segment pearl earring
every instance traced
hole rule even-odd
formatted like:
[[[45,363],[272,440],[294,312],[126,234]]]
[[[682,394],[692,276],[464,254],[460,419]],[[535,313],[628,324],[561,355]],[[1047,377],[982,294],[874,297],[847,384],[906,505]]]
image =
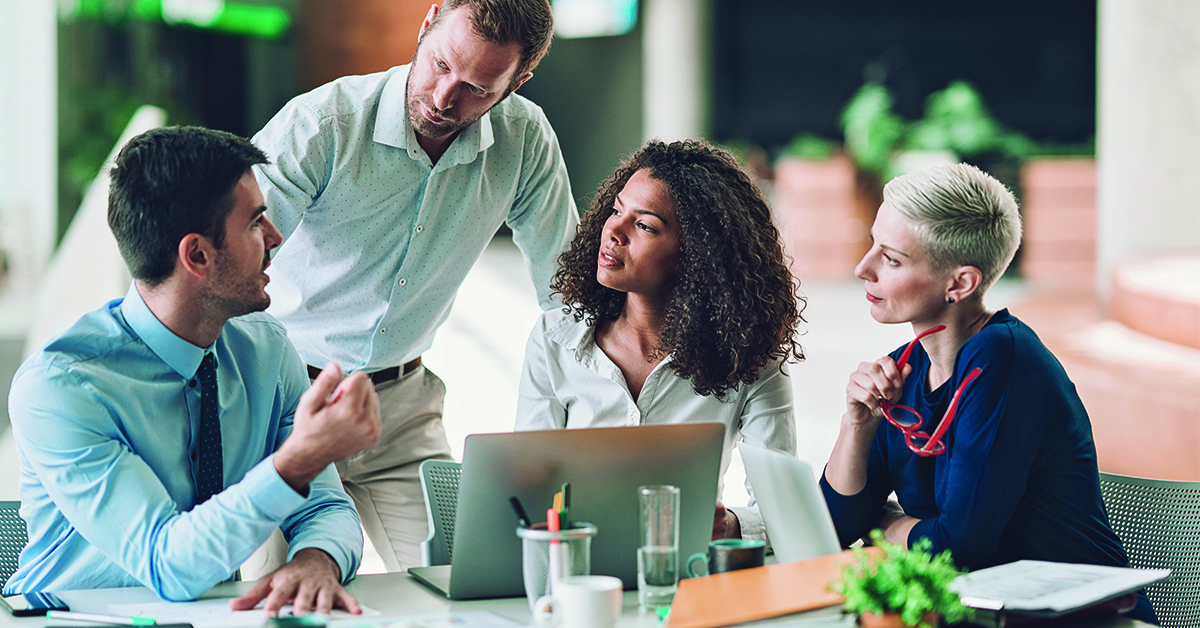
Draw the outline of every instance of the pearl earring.
[[[955,303],[955,299],[952,297],[947,296],[946,301],[948,304],[952,304]]]

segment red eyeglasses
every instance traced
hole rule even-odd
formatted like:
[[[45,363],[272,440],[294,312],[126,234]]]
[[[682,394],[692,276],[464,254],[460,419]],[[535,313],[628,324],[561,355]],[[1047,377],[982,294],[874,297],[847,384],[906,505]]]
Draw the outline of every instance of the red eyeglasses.
[[[982,368],[976,367],[966,377],[957,388],[942,420],[932,436],[919,429],[924,423],[923,417],[913,408],[880,399],[880,406],[887,421],[904,433],[906,445],[916,454],[923,457],[939,455],[947,451],[941,439],[955,418],[959,400],[965,388],[981,374]],[[914,347],[923,337],[947,329],[943,324],[922,332],[907,345],[896,363],[898,370],[903,371]]]

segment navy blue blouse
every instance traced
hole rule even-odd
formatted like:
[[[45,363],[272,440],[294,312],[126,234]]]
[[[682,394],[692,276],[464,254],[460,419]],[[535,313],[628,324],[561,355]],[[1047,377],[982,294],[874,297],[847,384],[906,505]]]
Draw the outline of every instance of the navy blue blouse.
[[[949,548],[957,565],[972,570],[1025,559],[1121,566],[1128,566],[1125,550],[1109,524],[1100,491],[1095,447],[1088,415],[1062,366],[1029,327],[1003,309],[959,349],[951,378],[934,391],[924,392],[931,361],[918,342],[908,362],[914,367],[906,382],[900,403],[916,409],[926,420],[921,430],[932,434],[961,381],[977,366],[983,373],[964,390],[955,419],[944,436],[946,454],[920,458],[907,447],[902,431],[881,420],[869,455],[866,488],[854,496],[839,495],[822,476],[821,485],[843,546],[867,534],[893,490],[906,513],[919,519],[909,536],[909,545],[923,537],[930,539],[935,553]],[[896,360],[904,347],[890,354]]]

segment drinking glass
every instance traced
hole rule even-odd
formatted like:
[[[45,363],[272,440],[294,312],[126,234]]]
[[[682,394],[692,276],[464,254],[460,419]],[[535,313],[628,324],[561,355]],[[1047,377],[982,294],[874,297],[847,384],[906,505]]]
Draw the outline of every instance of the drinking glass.
[[[653,609],[670,605],[678,586],[679,570],[679,529],[680,488],[669,485],[639,486],[641,535],[638,551],[638,596],[640,608]]]

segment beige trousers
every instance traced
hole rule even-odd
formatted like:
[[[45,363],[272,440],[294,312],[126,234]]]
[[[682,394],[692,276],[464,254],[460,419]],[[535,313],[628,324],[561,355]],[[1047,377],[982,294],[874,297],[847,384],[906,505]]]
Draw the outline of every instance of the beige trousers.
[[[445,385],[434,373],[422,366],[403,377],[377,386],[380,402],[382,429],[380,441],[375,447],[337,462],[336,466],[346,491],[354,502],[368,537],[390,572],[400,571],[421,564],[420,544],[428,537],[428,521],[418,470],[420,463],[426,459],[453,460],[442,422]],[[242,566],[242,580],[254,580],[286,563],[287,547],[279,531]]]

